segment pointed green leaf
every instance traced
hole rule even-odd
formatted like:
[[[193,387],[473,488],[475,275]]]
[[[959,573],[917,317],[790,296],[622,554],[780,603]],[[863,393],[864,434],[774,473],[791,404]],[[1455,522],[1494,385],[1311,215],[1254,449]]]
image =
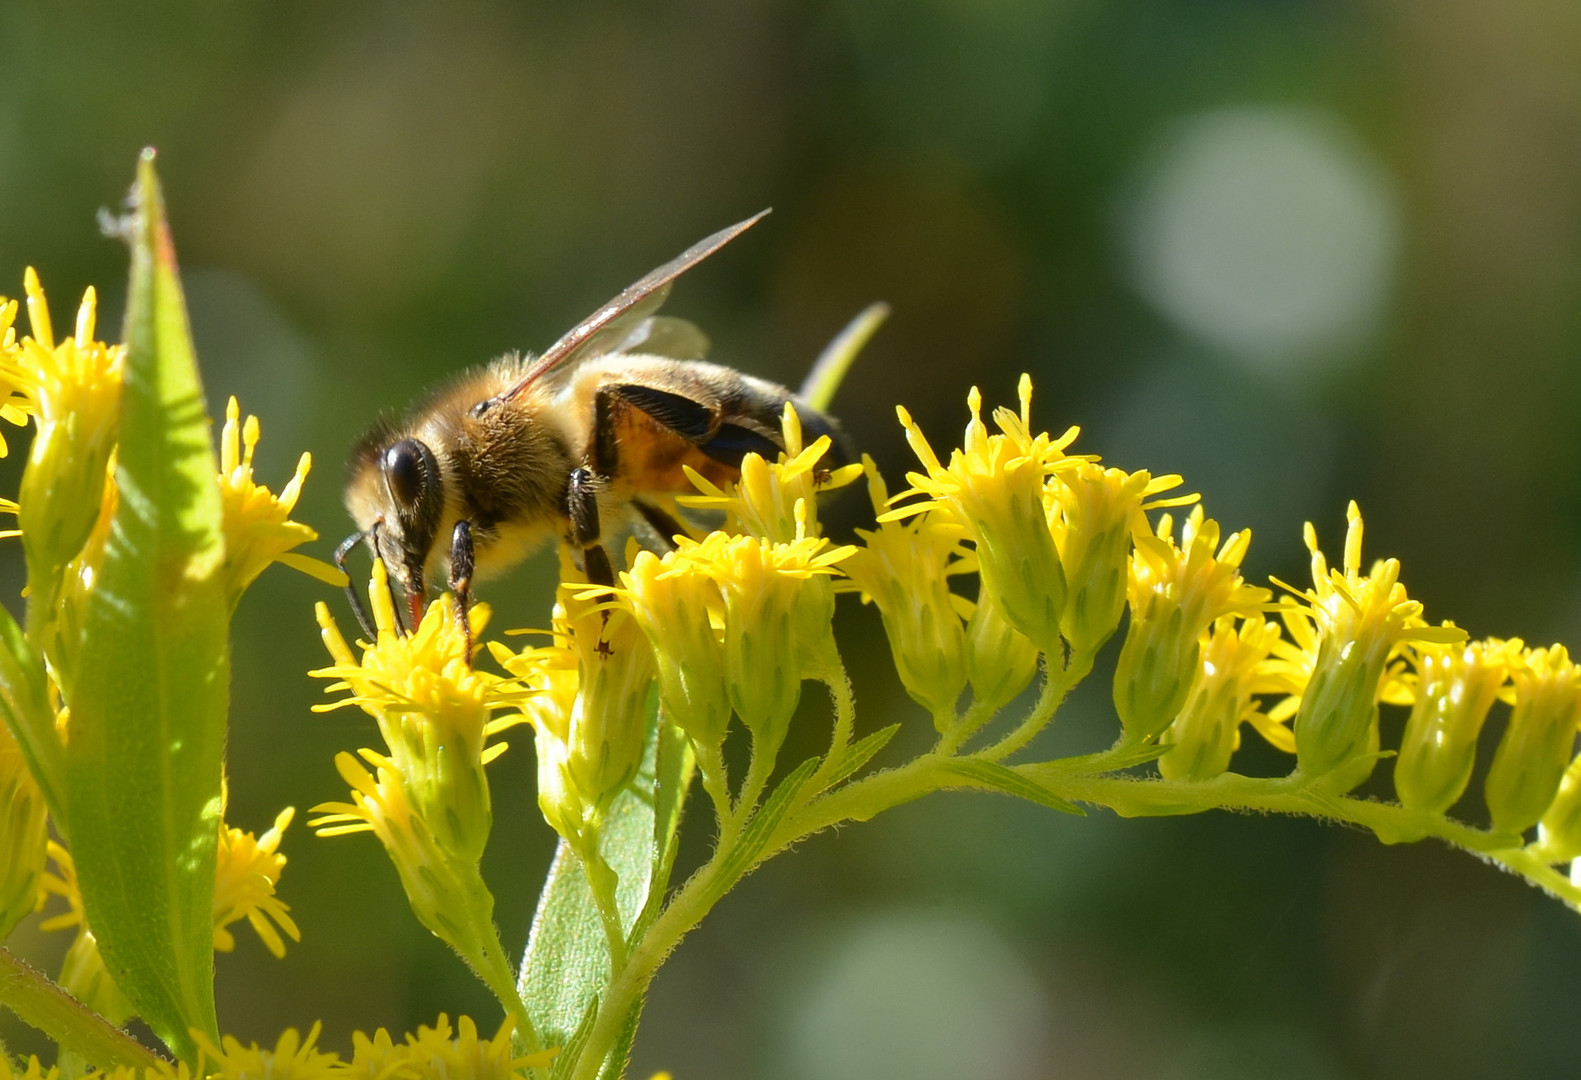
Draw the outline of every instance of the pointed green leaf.
[[[517,984],[544,1047],[567,1047],[558,1060],[568,1066],[574,1063],[572,1040],[587,1019],[592,1002],[602,994],[610,978],[608,944],[582,863],[563,840],[558,848],[539,900]],[[655,775],[661,726],[658,722],[657,694],[650,695],[647,743],[643,763],[633,784],[616,797],[607,817],[599,850],[618,877],[616,897],[623,927],[630,934],[649,899],[657,854],[655,839]]]
[[[631,933],[632,944],[639,941],[661,912],[678,847],[678,835],[686,795],[690,787],[695,764],[695,756],[689,739],[679,727],[661,722],[657,745],[656,782],[654,788],[654,847],[651,882],[648,899]],[[639,997],[631,1008],[625,1025],[610,1052],[601,1075],[607,1080],[619,1080],[627,1064],[645,1000]]]
[[[948,760],[943,766],[944,770],[969,782],[971,786],[990,788],[1067,813],[1084,816],[1085,812],[1077,805],[1065,799],[1031,778],[1006,766],[979,758],[965,757]]]
[[[757,864],[777,828],[788,812],[796,797],[816,770],[821,759],[813,757],[804,761],[777,786],[769,797],[750,819],[734,846],[721,864],[716,876],[716,897],[731,888]]]
[[[139,167],[126,333],[128,349],[116,476],[120,497],[94,587],[86,600],[65,758],[66,801],[72,844],[88,918],[111,976],[153,1030],[187,1062],[197,1057],[190,1029],[217,1034],[213,997],[213,894],[229,672],[227,599],[221,575],[224,551],[217,465],[173,251],[151,152],[145,152]]]
[[[837,768],[827,782],[826,788],[832,788],[860,770],[881,750],[899,730],[901,724],[895,723],[870,734],[847,748]]]

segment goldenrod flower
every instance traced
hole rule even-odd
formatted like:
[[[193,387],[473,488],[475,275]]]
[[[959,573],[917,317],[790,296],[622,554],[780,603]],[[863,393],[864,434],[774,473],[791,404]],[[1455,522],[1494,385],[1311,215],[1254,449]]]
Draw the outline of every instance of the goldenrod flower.
[[[1220,528],[1198,505],[1183,522],[1179,544],[1174,540],[1172,515],[1162,515],[1155,535],[1137,536],[1131,561],[1128,588],[1130,623],[1114,676],[1114,701],[1128,739],[1141,740],[1155,736],[1167,728],[1184,705],[1199,666],[1200,639],[1217,620],[1227,615],[1248,615],[1261,610],[1271,597],[1269,591],[1244,583],[1239,570],[1250,542],[1250,530],[1233,533],[1220,544]]]
[[[36,908],[45,871],[48,836],[47,812],[42,792],[29,771],[21,749],[7,725],[0,724],[0,938],[4,938],[23,917]]]
[[[744,456],[739,481],[727,492],[687,467],[687,475],[702,494],[678,497],[683,506],[723,511],[725,515],[724,531],[751,535],[783,544],[797,540],[796,504],[803,503],[807,517],[802,534],[817,536],[816,494],[849,483],[863,472],[859,465],[848,465],[831,472],[820,468],[818,464],[831,447],[831,439],[824,435],[805,447],[799,417],[793,404],[787,401],[782,417],[782,434],[786,449],[778,462],[769,462],[755,453]]]
[[[489,714],[520,699],[513,684],[471,666],[466,635],[448,594],[428,606],[418,627],[410,635],[399,632],[382,561],[375,560],[369,595],[377,629],[376,642],[362,645],[362,658],[356,659],[323,602],[315,607],[323,639],[335,663],[311,675],[336,680],[327,691],[349,691],[348,697],[313,707],[320,712],[355,704],[377,721],[395,771],[404,781],[411,801],[445,850],[472,862],[480,857],[492,822],[485,764],[504,750],[504,745],[486,746],[488,737],[509,723],[492,724]],[[487,624],[488,608],[480,603],[470,613],[473,633],[480,633]]]
[[[45,1068],[35,1055],[30,1055],[25,1066],[19,1070],[9,1054],[0,1053],[0,1080],[56,1080],[59,1076],[59,1067],[55,1065]]]
[[[1553,802],[1574,750],[1577,727],[1581,720],[1581,665],[1574,664],[1563,645],[1527,650],[1509,672],[1514,688],[1513,709],[1485,781],[1485,799],[1495,830],[1518,835],[1538,822]]]
[[[1303,534],[1312,559],[1313,588],[1299,594],[1317,631],[1317,653],[1293,723],[1299,771],[1310,778],[1330,776],[1332,786],[1348,790],[1368,776],[1377,746],[1377,712],[1391,661],[1403,643],[1413,641],[1449,643],[1465,640],[1465,632],[1452,627],[1429,627],[1421,617],[1422,604],[1409,599],[1399,580],[1400,563],[1393,559],[1376,561],[1366,575],[1361,570],[1363,523],[1358,506],[1351,501],[1342,569],[1331,569],[1318,546],[1315,529],[1308,522]],[[1335,771],[1354,760],[1361,761],[1354,770]]]
[[[1183,479],[1176,474],[1154,478],[1146,471],[1131,473],[1078,459],[1046,487],[1045,496],[1051,507],[1050,522],[1069,593],[1061,621],[1062,633],[1076,654],[1095,653],[1117,628],[1127,597],[1127,559],[1133,535],[1148,533],[1144,511],[1196,502],[1196,494],[1162,499],[1153,498],[1179,486]]]
[[[185,1062],[173,1062],[161,1059],[155,1064],[140,1068],[136,1066],[120,1065],[104,1070],[94,1070],[85,1074],[85,1080],[193,1080],[191,1071]],[[55,1076],[53,1068],[50,1075]],[[208,1080],[205,1076],[199,1080]]]
[[[580,685],[578,654],[569,645],[570,632],[566,620],[563,598],[556,604],[551,642],[547,645],[529,648],[514,652],[499,642],[487,643],[492,655],[526,690],[520,706],[524,718],[534,727],[540,811],[556,833],[569,841],[578,840],[590,809],[579,793],[569,767],[570,727]]]
[[[420,1026],[416,1034],[408,1034],[404,1042],[396,1043],[383,1027],[370,1038],[359,1031],[353,1034],[353,1057],[340,1074],[347,1080],[388,1080],[397,1076],[406,1080],[516,1080],[519,1070],[548,1066],[558,1054],[558,1048],[519,1058],[511,1058],[512,1021],[508,1018],[492,1039],[481,1038],[472,1019],[461,1015],[453,1033],[447,1016],[441,1013],[434,1027]]]
[[[220,1047],[215,1047],[211,1040],[199,1030],[193,1033],[203,1056],[198,1069],[209,1080],[335,1080],[343,1072],[337,1055],[318,1050],[315,1044],[322,1027],[321,1023],[315,1023],[304,1040],[294,1027],[283,1032],[272,1050],[263,1049],[256,1043],[246,1046],[232,1036],[224,1036]]]
[[[312,812],[321,815],[308,823],[322,838],[370,831],[379,839],[397,870],[410,905],[423,925],[458,951],[481,974],[485,968],[482,961],[493,941],[492,913],[493,901],[479,873],[476,861],[459,856],[438,842],[433,824],[414,805],[403,777],[390,759],[364,747],[358,755],[376,770],[372,773],[350,753],[342,752],[335,758],[336,769],[351,788],[351,802],[327,802],[313,807]]]
[[[963,449],[952,450],[948,466],[943,465],[905,408],[896,411],[925,472],[906,475],[913,488],[898,498],[915,493],[926,495],[931,502],[909,504],[884,516],[895,520],[937,505],[963,528],[976,549],[984,591],[1007,619],[1045,653],[1060,654],[1060,619],[1066,604],[1067,582],[1044,509],[1044,482],[1048,476],[1079,461],[1063,453],[1079,432],[1074,426],[1057,439],[1030,432],[1031,379],[1024,374],[1019,383],[1020,414],[999,407],[992,416],[1001,434],[990,434],[981,417],[981,393],[974,387],[967,398],[972,417],[966,429]]]
[[[279,844],[294,815],[294,809],[288,807],[277,815],[273,827],[261,836],[222,824],[217,852],[214,947],[220,951],[230,952],[236,943],[227,926],[245,917],[269,951],[278,958],[286,953],[281,931],[295,941],[300,941],[300,931],[289,915],[289,908],[274,893],[287,858],[277,852]]]
[[[253,460],[260,433],[258,418],[250,414],[242,424],[237,398],[229,398],[220,444],[220,484],[226,552],[225,575],[232,604],[272,561],[290,566],[331,585],[344,586],[347,578],[338,568],[291,550],[318,537],[316,530],[289,519],[311,465],[311,455],[303,452],[293,476],[277,496],[253,479]]]
[[[716,531],[697,543],[683,543],[675,553],[676,562],[689,562],[716,581],[724,600],[724,658],[731,704],[754,739],[754,753],[774,759],[798,700],[806,653],[831,640],[832,594],[812,579],[835,573],[834,565],[849,557],[855,549],[849,546],[830,548],[824,539],[804,535],[790,543],[773,543],[754,536],[732,536]]]
[[[347,690],[350,696],[316,710],[355,704],[376,719],[390,754],[364,748],[358,752],[374,773],[349,753],[338,754],[335,766],[351,788],[351,801],[316,805],[310,826],[322,837],[371,830],[396,866],[412,910],[426,927],[453,947],[512,1012],[521,1008],[493,923],[493,900],[478,866],[493,821],[485,766],[505,749],[504,743],[486,744],[492,734],[521,720],[519,715],[490,721],[491,710],[518,704],[522,695],[515,682],[471,668],[467,634],[448,594],[429,605],[415,631],[400,634],[382,561],[376,559],[369,593],[377,632],[375,643],[361,643],[362,659],[357,661],[322,602],[316,608],[324,640],[336,664],[311,674],[337,680],[328,691]],[[472,629],[482,631],[489,610],[480,604],[472,610]]]
[[[126,348],[95,341],[96,295],[89,287],[79,308],[74,337],[55,342],[46,299],[35,272],[30,267],[24,276],[32,334],[15,345],[12,356],[37,427],[21,485],[19,519],[35,602],[52,606],[61,569],[81,550],[98,516],[108,463],[117,436]]]
[[[859,589],[863,602],[873,602],[878,607],[898,672],[909,695],[930,712],[941,734],[955,716],[955,705],[968,680],[964,618],[971,616],[972,604],[949,590],[947,576],[971,569],[971,562],[963,560],[962,527],[934,513],[925,513],[906,521],[881,521],[876,531],[855,530],[863,542],[841,563],[840,570]],[[876,513],[882,515],[888,506],[888,491],[871,458],[864,456],[870,496]]]
[[[602,811],[635,777],[641,762],[646,733],[648,691],[655,677],[653,657],[646,636],[628,612],[613,604],[595,604],[594,597],[607,597],[607,590],[575,592],[573,587],[561,600],[567,642],[578,662],[578,690],[569,720],[566,764],[579,795],[588,808]]]
[[[615,594],[617,602],[630,613],[649,641],[666,718],[681,727],[699,748],[707,752],[716,751],[723,742],[731,711],[726,683],[720,627],[724,618],[724,598],[715,580],[695,561],[677,557],[673,550],[662,557],[642,550],[621,575],[621,587]]]
[[[1201,642],[1199,667],[1186,701],[1163,738],[1173,745],[1157,760],[1160,772],[1165,778],[1202,781],[1224,773],[1238,744],[1241,723],[1250,722],[1276,745],[1289,739],[1288,730],[1262,718],[1256,697],[1261,666],[1280,634],[1279,624],[1256,616],[1241,620],[1238,629],[1234,615],[1219,618]],[[1293,741],[1280,748],[1294,749]]]
[[[1493,639],[1458,645],[1420,645],[1409,651],[1416,673],[1413,709],[1408,719],[1393,773],[1395,789],[1401,804],[1430,813],[1444,813],[1459,799],[1468,784],[1476,756],[1477,741],[1485,719],[1507,681],[1512,666],[1519,662],[1524,644],[1518,639],[1507,641]]]
[[[0,296],[0,418],[16,426],[25,425],[32,409],[32,401],[25,391],[27,381],[18,362],[19,345],[14,324],[18,309],[18,301]],[[0,431],[0,457],[7,456],[9,447]]]

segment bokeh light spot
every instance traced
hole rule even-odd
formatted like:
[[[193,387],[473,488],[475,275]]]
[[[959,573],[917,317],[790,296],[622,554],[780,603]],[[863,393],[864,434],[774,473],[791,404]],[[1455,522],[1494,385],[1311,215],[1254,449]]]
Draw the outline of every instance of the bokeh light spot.
[[[1174,127],[1143,159],[1136,197],[1124,219],[1133,276],[1139,289],[1159,310],[1192,337],[1254,368],[1276,376],[1326,368],[1371,339],[1388,298],[1398,256],[1400,224],[1393,185],[1382,166],[1340,120],[1322,112],[1284,107],[1242,107],[1197,114]]]
[[[892,911],[870,917],[837,936],[813,965],[790,1002],[783,1050],[777,1063],[779,1075],[806,1080],[1019,1080],[1035,1075],[1043,1049],[1041,1031],[1047,1008],[1043,991],[1024,963],[995,932],[972,918],[940,912]]]

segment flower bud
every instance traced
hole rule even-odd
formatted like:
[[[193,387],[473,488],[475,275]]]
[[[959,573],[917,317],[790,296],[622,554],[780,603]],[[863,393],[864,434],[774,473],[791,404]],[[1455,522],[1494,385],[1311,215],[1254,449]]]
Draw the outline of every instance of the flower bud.
[[[1037,672],[1038,651],[1029,639],[1013,627],[980,588],[978,602],[967,625],[966,640],[966,666],[973,693],[973,704],[986,718],[1010,702],[1025,689]]]
[[[831,573],[833,564],[850,556],[854,549],[847,547],[827,549],[825,540],[805,537],[789,544],[768,542],[755,537],[712,533],[700,543],[681,545],[676,557],[694,563],[716,580],[724,600],[723,656],[730,702],[753,737],[754,755],[765,755],[770,762],[777,753],[799,700],[803,666],[819,644],[806,636],[828,637],[831,607],[825,594],[802,595],[808,578]]]
[[[1581,720],[1581,673],[1562,645],[1527,651],[1511,673],[1516,696],[1507,728],[1496,751],[1485,784],[1485,798],[1495,831],[1520,834],[1538,822],[1550,807],[1574,751],[1577,725]]]
[[[958,609],[960,601],[948,588],[948,575],[961,565],[960,528],[932,513],[918,515],[908,522],[885,521],[874,531],[856,530],[863,543],[842,564],[842,572],[860,589],[863,600],[878,606],[899,677],[912,698],[929,711],[941,729],[955,716],[955,704],[967,682],[965,633]],[[887,503],[887,491],[870,458],[864,458],[874,509],[881,514]]]
[[[344,751],[336,756],[336,769],[351,788],[351,803],[325,803],[313,808],[322,816],[309,823],[323,837],[371,830],[380,840],[398,872],[412,910],[427,929],[454,948],[477,969],[492,934],[493,898],[482,881],[476,861],[458,856],[437,838],[427,817],[409,800],[409,789],[392,760],[366,748],[359,753],[363,761],[374,766],[374,773],[353,755]]]
[[[1539,823],[1539,851],[1543,858],[1556,862],[1573,860],[1581,856],[1581,754],[1571,761],[1562,779],[1556,796]]]
[[[117,437],[125,348],[94,341],[96,294],[89,288],[79,310],[75,336],[55,344],[46,299],[35,273],[29,268],[25,280],[33,334],[20,342],[15,356],[28,387],[37,428],[20,488],[19,520],[33,593],[38,602],[53,604],[63,567],[81,550],[98,517],[108,464]]]
[[[1413,652],[1418,676],[1413,708],[1406,725],[1394,771],[1394,787],[1403,806],[1433,814],[1444,813],[1462,796],[1474,766],[1478,738],[1485,720],[1507,678],[1510,663],[1520,655],[1521,641],[1472,642],[1462,646],[1423,647]]]
[[[771,547],[753,537],[722,537],[723,541],[715,567],[726,604],[724,652],[730,702],[754,739],[755,754],[776,755],[800,698],[801,676],[793,618],[800,579],[778,573]]]
[[[1256,708],[1253,695],[1258,667],[1279,635],[1278,624],[1255,617],[1244,621],[1237,632],[1233,616],[1219,619],[1201,645],[1199,668],[1186,702],[1164,739],[1173,745],[1158,760],[1159,771],[1165,778],[1195,781],[1207,780],[1224,773],[1239,742],[1238,727]]]
[[[1057,441],[1045,433],[1032,437],[1029,428],[1031,381],[1023,375],[1020,386],[1021,412],[998,408],[993,417],[1002,434],[990,435],[981,418],[981,394],[974,388],[967,399],[973,417],[966,428],[963,449],[952,451],[948,468],[943,465],[905,409],[897,409],[909,442],[927,472],[908,474],[915,491],[928,495],[933,503],[910,505],[880,518],[900,518],[933,504],[947,512],[975,545],[982,585],[1007,620],[1043,651],[1057,655],[1062,648],[1059,622],[1067,601],[1066,578],[1044,508],[1044,479],[1068,460],[1062,451],[1077,435],[1073,428]]]
[[[680,726],[700,748],[717,749],[724,739],[731,711],[725,680],[722,643],[713,623],[723,617],[723,598],[716,583],[694,563],[675,559],[673,551],[661,559],[649,551],[639,551],[629,571],[621,573],[620,603],[632,614],[650,644],[666,718]]]
[[[1061,623],[1063,634],[1074,652],[1086,655],[1097,651],[1117,629],[1126,599],[1127,559],[1133,532],[1145,531],[1144,508],[1178,504],[1195,500],[1195,496],[1143,505],[1146,498],[1179,485],[1179,476],[1164,476],[1155,481],[1147,472],[1128,473],[1082,460],[1058,476],[1048,487],[1053,503],[1051,525],[1068,585],[1068,599]]]
[[[1311,605],[1308,614],[1317,629],[1316,654],[1293,724],[1299,771],[1309,778],[1327,777],[1330,790],[1350,790],[1368,776],[1376,762],[1378,705],[1385,688],[1390,659],[1403,641],[1463,642],[1465,633],[1453,627],[1428,627],[1421,621],[1421,603],[1409,599],[1399,580],[1400,564],[1394,559],[1378,560],[1367,575],[1360,571],[1363,524],[1359,509],[1353,501],[1348,508],[1349,523],[1342,570],[1331,570],[1318,547],[1315,530],[1308,523],[1304,536],[1312,558],[1313,589],[1304,595]],[[1340,771],[1341,767],[1363,758],[1352,770]]]
[[[1244,584],[1238,569],[1251,540],[1249,531],[1234,533],[1219,546],[1219,526],[1196,507],[1184,522],[1179,547],[1173,538],[1173,521],[1167,513],[1161,519],[1156,536],[1139,536],[1132,558],[1128,594],[1132,617],[1118,661],[1114,681],[1114,700],[1127,738],[1137,742],[1157,735],[1169,726],[1184,705],[1199,665],[1199,640],[1217,618],[1230,614],[1243,614],[1260,609],[1268,598],[1268,591]]]
[[[594,609],[591,604],[573,599],[566,602],[572,645],[579,661],[579,690],[571,713],[568,744],[568,769],[582,799],[591,806],[604,807],[634,779],[642,760],[649,713],[648,696],[654,677],[654,663],[647,639],[627,611]]]

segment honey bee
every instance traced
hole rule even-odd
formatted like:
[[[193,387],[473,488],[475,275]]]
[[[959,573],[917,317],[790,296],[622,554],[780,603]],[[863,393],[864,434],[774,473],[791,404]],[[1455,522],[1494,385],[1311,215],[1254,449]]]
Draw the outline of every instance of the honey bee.
[[[473,581],[506,570],[551,538],[568,545],[593,583],[613,586],[616,577],[602,538],[613,528],[643,521],[662,545],[685,530],[664,505],[667,495],[692,491],[684,465],[719,485],[739,479],[742,458],[753,451],[771,459],[784,449],[780,423],[785,403],[794,402],[809,440],[828,434],[834,442],[827,464],[837,468],[853,456],[839,424],[781,385],[703,360],[709,342],[699,329],[683,320],[655,315],[675,279],[760,220],[768,210],[702,240],[622,291],[536,357],[509,355],[459,376],[396,423],[379,422],[359,441],[352,455],[344,502],[359,529],[335,551],[338,565],[364,540],[403,590],[409,626],[417,626],[430,581],[447,580],[465,614]],[[370,639],[375,632],[354,589],[347,587],[352,606]]]

